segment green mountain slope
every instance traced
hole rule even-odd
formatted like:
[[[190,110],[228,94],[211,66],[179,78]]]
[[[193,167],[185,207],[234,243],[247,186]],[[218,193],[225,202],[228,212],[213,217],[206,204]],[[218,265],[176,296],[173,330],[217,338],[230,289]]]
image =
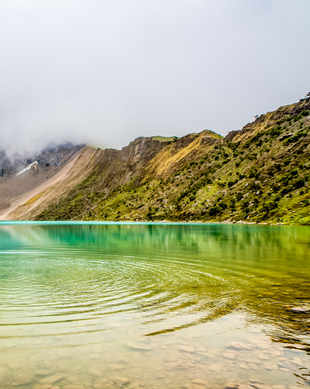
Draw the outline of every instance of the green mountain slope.
[[[121,150],[101,150],[97,152],[95,167],[89,176],[38,216],[36,220],[136,220],[201,221],[260,222],[294,224],[310,224],[310,98],[306,98],[293,105],[282,107],[275,111],[262,115],[239,131],[233,131],[224,138],[208,130],[180,138],[172,137],[139,138]]]

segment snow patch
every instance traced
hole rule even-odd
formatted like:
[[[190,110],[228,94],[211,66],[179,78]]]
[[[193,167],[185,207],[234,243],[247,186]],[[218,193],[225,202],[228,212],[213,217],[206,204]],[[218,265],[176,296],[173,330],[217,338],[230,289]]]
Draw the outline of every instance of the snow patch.
[[[34,162],[29,165],[24,169],[15,175],[17,176],[22,174],[27,171],[31,169],[31,167],[38,165],[38,162],[36,161]]]

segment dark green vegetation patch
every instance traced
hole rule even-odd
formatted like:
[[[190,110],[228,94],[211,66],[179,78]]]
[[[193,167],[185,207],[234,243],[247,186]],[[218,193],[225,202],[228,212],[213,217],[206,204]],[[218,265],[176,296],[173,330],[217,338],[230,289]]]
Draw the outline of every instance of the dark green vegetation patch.
[[[306,98],[293,105],[280,108],[276,111],[256,118],[254,122],[245,126],[241,131],[235,131],[222,138],[218,135],[208,131],[179,138],[174,137],[168,138],[159,137],[147,138],[143,147],[141,157],[144,162],[139,164],[136,149],[139,146],[137,140],[128,146],[127,157],[116,157],[109,166],[101,162],[88,178],[75,187],[68,196],[61,198],[38,217],[37,220],[106,220],[125,221],[129,220],[150,221],[234,221],[261,222],[310,225],[310,196],[309,192],[310,178],[310,99]]]

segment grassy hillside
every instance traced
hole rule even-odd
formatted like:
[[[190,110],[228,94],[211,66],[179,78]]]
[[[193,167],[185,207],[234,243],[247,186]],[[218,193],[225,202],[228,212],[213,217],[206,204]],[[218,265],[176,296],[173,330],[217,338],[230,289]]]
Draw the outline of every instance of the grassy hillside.
[[[235,221],[279,223],[290,224],[310,224],[310,97],[297,103],[260,116],[252,123],[246,125],[242,130],[229,133],[225,138],[208,130],[180,138],[172,137],[139,138],[121,151],[103,150],[97,166],[87,178],[37,217],[37,220],[123,220],[214,221]]]

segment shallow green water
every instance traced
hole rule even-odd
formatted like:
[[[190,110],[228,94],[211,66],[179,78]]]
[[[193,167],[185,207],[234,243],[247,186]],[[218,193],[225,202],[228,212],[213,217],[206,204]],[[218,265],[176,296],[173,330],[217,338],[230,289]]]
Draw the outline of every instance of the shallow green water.
[[[163,224],[0,223],[0,388],[47,388],[52,386],[64,389],[127,387],[132,388],[222,388],[239,384],[239,389],[276,387],[291,388],[310,385],[310,314],[292,312],[288,307],[299,306],[310,309],[310,229],[306,227],[271,227],[267,226]]]

